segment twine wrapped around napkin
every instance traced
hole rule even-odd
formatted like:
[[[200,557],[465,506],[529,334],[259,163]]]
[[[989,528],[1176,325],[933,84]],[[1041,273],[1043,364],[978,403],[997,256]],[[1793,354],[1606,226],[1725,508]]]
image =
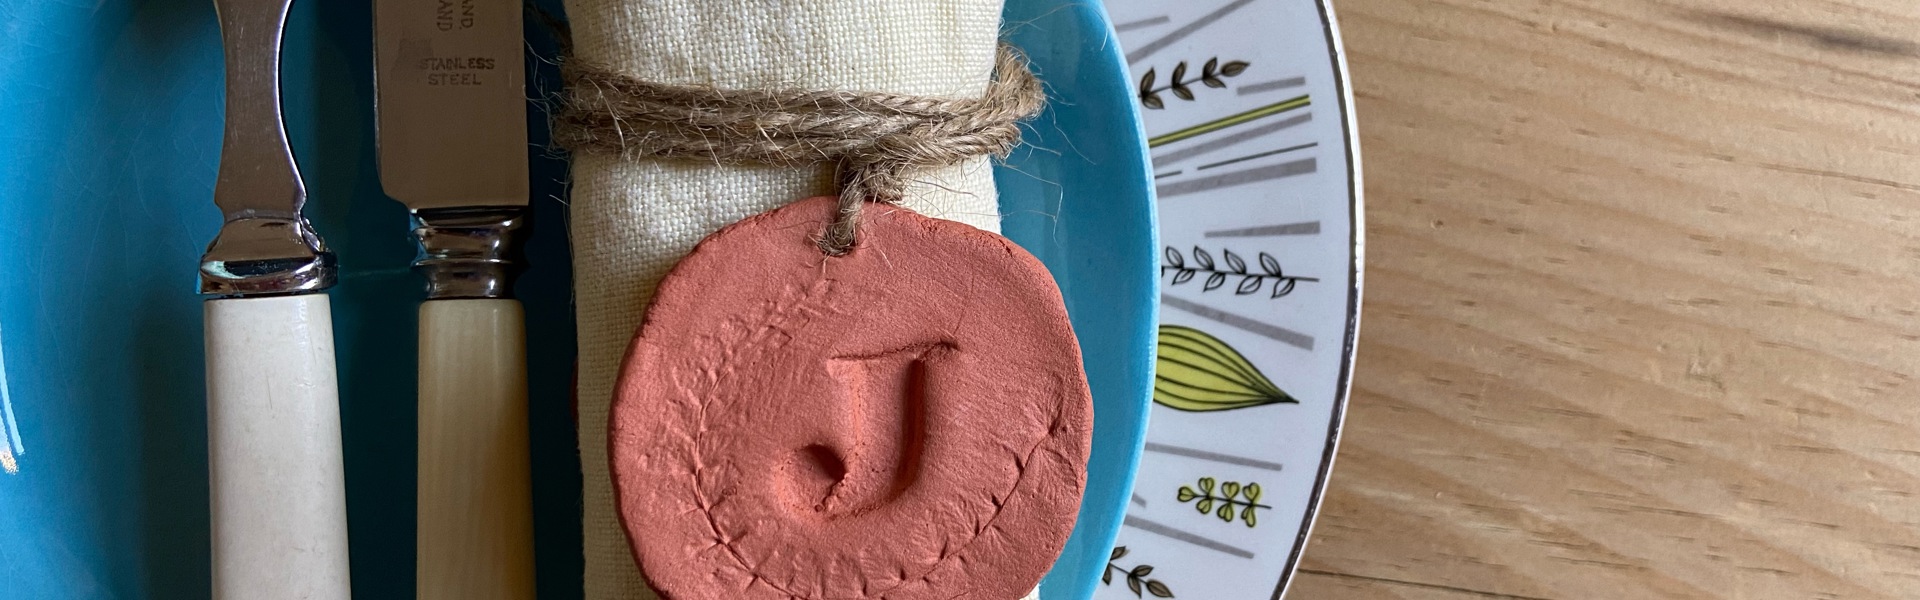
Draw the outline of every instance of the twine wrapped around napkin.
[[[835,90],[976,99],[985,93],[995,61],[1002,0],[816,0],[777,2],[746,0],[567,0],[575,59],[636,80],[742,90]],[[607,452],[607,415],[621,359],[660,278],[701,239],[724,226],[800,198],[836,193],[834,164],[799,167],[627,159],[615,154],[585,153],[574,156],[570,224],[573,247],[579,344],[578,401],[584,511],[585,592],[589,600],[654,598],[636,568],[614,506]],[[989,158],[984,156],[917,172],[899,202],[915,211],[997,232],[999,217]]]
[[[576,59],[564,66],[569,93],[568,109],[554,122],[555,141],[574,152],[614,154],[631,159],[686,159],[726,165],[745,164],[797,167],[829,162],[838,165],[840,187],[838,216],[817,243],[830,256],[842,256],[854,247],[859,216],[867,202],[894,204],[904,201],[907,185],[919,171],[951,165],[985,155],[1004,157],[1020,141],[1020,122],[1035,115],[1045,103],[1044,93],[1022,57],[1010,47],[1001,46],[992,81],[981,98],[943,98],[875,92],[831,90],[731,90],[709,85],[676,85],[635,79]]]

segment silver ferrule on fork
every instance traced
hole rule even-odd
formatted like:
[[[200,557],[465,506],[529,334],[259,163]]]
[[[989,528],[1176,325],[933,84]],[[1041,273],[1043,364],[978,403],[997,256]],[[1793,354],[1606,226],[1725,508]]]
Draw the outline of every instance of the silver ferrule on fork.
[[[203,256],[200,268],[201,293],[226,297],[241,297],[289,294],[323,291],[335,282],[336,268],[334,256],[305,220],[297,217],[245,217],[227,221]]]
[[[413,212],[414,230],[420,249],[413,268],[426,279],[428,300],[494,298],[512,298],[512,281],[522,269],[521,254],[527,209],[521,205],[484,207],[422,209]]]

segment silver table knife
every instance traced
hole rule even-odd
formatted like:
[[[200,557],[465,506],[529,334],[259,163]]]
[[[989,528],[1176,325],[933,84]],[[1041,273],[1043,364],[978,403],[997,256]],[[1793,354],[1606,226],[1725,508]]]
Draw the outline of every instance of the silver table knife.
[[[421,306],[419,322],[417,598],[530,599],[534,598],[532,522],[523,309],[510,295],[529,195],[521,0],[475,0],[454,4],[408,0],[375,0],[375,42],[380,179],[387,194],[410,208],[421,249],[415,268],[427,279],[428,300]]]
[[[334,282],[334,259],[301,212],[307,195],[283,127],[278,81],[282,32],[291,0],[216,0],[226,63],[225,131],[214,200],[226,219],[200,264],[201,292],[214,296],[204,306],[207,367],[213,597],[237,600],[292,599],[346,600],[350,596],[343,464],[329,297],[322,292]]]

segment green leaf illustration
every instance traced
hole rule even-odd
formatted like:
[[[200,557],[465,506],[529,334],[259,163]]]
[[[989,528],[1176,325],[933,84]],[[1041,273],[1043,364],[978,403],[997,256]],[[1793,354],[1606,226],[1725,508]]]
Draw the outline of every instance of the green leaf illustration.
[[[1221,485],[1221,494],[1228,498],[1232,498],[1239,494],[1241,487],[1239,483],[1230,481]]]
[[[1246,485],[1243,494],[1249,502],[1257,502],[1260,500],[1261,492],[1261,487],[1256,483],[1250,483]]]
[[[1197,481],[1198,488],[1202,494],[1211,494],[1213,491],[1215,480],[1209,477],[1210,478],[1202,478]]]
[[[1143,591],[1159,598],[1172,598],[1173,594],[1170,588],[1164,583],[1148,577],[1156,570],[1152,565],[1138,564],[1131,568],[1122,567],[1113,562],[1129,554],[1126,546],[1118,546],[1112,550],[1109,560],[1103,572],[1101,579],[1103,585],[1112,585],[1114,573],[1118,572],[1123,575],[1127,586],[1137,597],[1144,597]]]
[[[1203,514],[1211,512],[1215,501],[1211,498],[1204,498],[1194,505],[1198,511]]]
[[[1188,78],[1189,61],[1181,61],[1173,69],[1166,87],[1156,87],[1158,79],[1156,70],[1150,68],[1138,82],[1136,94],[1142,105],[1150,109],[1163,109],[1166,105],[1159,92],[1170,91],[1178,100],[1195,101],[1196,93],[1190,84],[1199,83],[1214,89],[1229,87],[1223,78],[1235,77],[1246,70],[1249,65],[1244,61],[1230,61],[1223,65],[1218,57],[1212,57],[1203,65],[1197,77]]]
[[[1191,501],[1199,495],[1191,487],[1183,486],[1177,491],[1177,497],[1178,501],[1183,503]]]
[[[1242,519],[1249,528],[1252,528],[1256,526],[1256,516],[1255,507],[1251,506],[1248,506],[1243,509],[1242,515]]]
[[[1151,67],[1143,76],[1139,83],[1138,95],[1144,105],[1153,109],[1163,108],[1164,104],[1153,87],[1156,79],[1156,72]]]
[[[1234,504],[1223,504],[1220,507],[1216,514],[1221,520],[1230,522],[1234,519]]]
[[[1298,401],[1278,388],[1242,355],[1217,338],[1193,328],[1174,325],[1162,325],[1159,330],[1157,368],[1154,395],[1155,402],[1179,410],[1194,412],[1222,411]]]

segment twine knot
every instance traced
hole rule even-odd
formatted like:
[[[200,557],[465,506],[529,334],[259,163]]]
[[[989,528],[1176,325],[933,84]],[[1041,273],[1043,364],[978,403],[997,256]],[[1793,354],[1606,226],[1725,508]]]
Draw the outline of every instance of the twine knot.
[[[626,158],[694,159],[725,164],[762,163],[781,167],[836,162],[841,187],[837,217],[817,243],[830,256],[842,256],[855,246],[858,219],[865,202],[899,203],[915,172],[984,155],[1003,157],[1020,141],[1019,122],[1038,113],[1046,98],[1022,55],[1002,44],[987,91],[981,98],[953,99],[873,92],[786,90],[729,90],[707,85],[676,85],[643,81],[573,59],[562,68],[570,91],[566,106],[554,122],[554,140],[571,151],[616,154]]]

